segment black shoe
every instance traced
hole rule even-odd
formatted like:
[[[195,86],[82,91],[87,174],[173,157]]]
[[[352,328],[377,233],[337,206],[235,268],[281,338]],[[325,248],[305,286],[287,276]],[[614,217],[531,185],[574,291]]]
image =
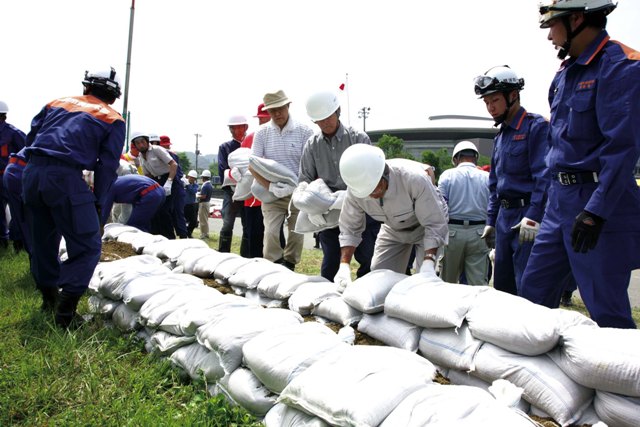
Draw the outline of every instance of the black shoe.
[[[560,304],[565,307],[569,307],[573,306],[572,297],[572,291],[566,291],[562,293]]]
[[[17,254],[21,252],[21,251],[25,249],[24,246],[24,244],[22,240],[14,240],[13,243],[13,248],[15,253]]]
[[[84,321],[80,315],[76,311],[78,303],[82,295],[71,295],[61,292],[58,297],[58,304],[55,315],[55,324],[64,329],[76,329],[81,326]]]
[[[53,288],[45,288],[39,289],[42,295],[43,301],[41,307],[42,312],[47,312],[53,314],[55,311],[59,292],[57,287]]]

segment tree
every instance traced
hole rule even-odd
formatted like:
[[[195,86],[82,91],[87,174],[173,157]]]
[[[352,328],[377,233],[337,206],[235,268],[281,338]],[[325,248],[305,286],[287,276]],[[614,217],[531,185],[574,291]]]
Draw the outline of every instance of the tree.
[[[377,146],[384,152],[386,159],[399,158],[403,158],[408,159],[415,160],[415,157],[410,153],[404,149],[404,141],[400,138],[392,136],[385,134],[378,140]]]
[[[185,174],[191,169],[191,164],[185,152],[178,152],[177,155],[179,159],[179,164],[182,170]]]
[[[438,180],[440,175],[446,170],[453,167],[451,160],[451,155],[446,148],[442,148],[435,152],[432,150],[426,150],[421,153],[421,161],[435,167],[436,180]]]

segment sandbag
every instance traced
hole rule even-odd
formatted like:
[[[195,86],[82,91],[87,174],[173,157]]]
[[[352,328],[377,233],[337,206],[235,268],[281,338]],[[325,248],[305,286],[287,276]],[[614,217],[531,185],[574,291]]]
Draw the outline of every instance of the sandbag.
[[[213,277],[215,269],[222,263],[232,259],[240,258],[240,256],[234,253],[223,253],[215,251],[213,253],[199,257],[192,265],[192,272],[190,273],[198,277],[208,278]],[[188,269],[185,267],[185,273],[189,273]]]
[[[140,230],[135,227],[123,224],[117,223],[109,223],[104,225],[104,232],[102,238],[103,241],[115,241],[120,234],[126,232],[140,232]]]
[[[473,337],[469,330],[468,326],[465,321],[460,328],[425,328],[421,333],[418,347],[421,354],[433,363],[449,368],[466,371],[473,371],[475,368],[474,359],[483,342]]]
[[[310,215],[305,212],[300,211],[297,218],[294,231],[301,234],[308,233],[313,233],[338,227],[339,224],[340,210],[333,209],[322,215],[325,221],[324,225],[316,225],[311,222],[308,217]]]
[[[278,403],[270,409],[265,416],[263,421],[266,427],[329,427],[329,425],[322,420],[297,409],[293,408],[281,403]]]
[[[262,295],[272,299],[276,299],[283,300],[289,298],[302,284],[313,282],[322,282],[326,283],[330,281],[321,276],[311,276],[291,271],[282,271],[265,277],[258,283],[258,290]]]
[[[334,282],[306,282],[297,287],[297,288],[289,298],[288,303],[289,309],[294,311],[302,315],[309,315],[313,308],[325,300],[332,297],[340,297],[340,295],[337,291],[337,286]]]
[[[210,382],[214,382],[224,377],[225,373],[220,363],[219,357],[217,353],[208,349],[197,343],[193,343],[179,348],[174,351],[169,358],[172,363],[185,371],[192,379],[197,380],[203,377]]]
[[[300,183],[292,195],[292,204],[302,212],[309,214],[324,214],[330,210],[336,198],[334,194],[321,177],[309,183]]]
[[[621,395],[600,390],[596,390],[596,394],[594,400],[594,406],[597,414],[603,421],[612,427],[635,427],[640,426],[640,398]]]
[[[231,286],[236,286],[248,289],[255,289],[263,278],[268,275],[280,272],[290,271],[283,265],[274,263],[263,258],[252,258],[253,262],[247,263],[239,267],[228,279],[228,284]]]
[[[88,298],[88,312],[91,314],[97,314],[105,316],[105,318],[111,318],[114,311],[123,301],[115,301],[105,297],[98,295],[93,295]]]
[[[361,277],[356,279],[351,285],[346,288],[343,294],[343,298],[347,304],[364,313],[371,314],[384,311],[384,303],[388,294],[397,283],[408,277],[407,275],[387,269],[381,269],[372,271]]]
[[[248,264],[253,264],[255,263],[254,259],[237,256],[239,257],[230,258],[219,264],[218,265],[213,272],[213,275],[217,283],[225,285],[228,283],[228,279],[240,269]]]
[[[230,169],[236,167],[240,169],[248,169],[249,165],[249,158],[251,155],[251,149],[246,147],[240,147],[228,154],[228,164]]]
[[[236,186],[232,198],[235,201],[243,201],[248,199],[253,196],[251,190],[252,185],[254,181],[254,177],[248,169],[242,172],[242,176],[240,181],[236,183]]]
[[[175,260],[186,248],[195,248],[199,247],[204,248],[208,247],[207,243],[199,239],[187,238],[189,239],[176,239],[156,242],[149,244],[143,249],[142,253],[155,256],[163,260]]]
[[[358,322],[362,319],[363,314],[359,311],[350,306],[339,296],[335,296],[324,300],[312,308],[311,313],[312,315],[346,326],[352,325]]]
[[[124,304],[119,304],[114,310],[112,316],[112,320],[115,326],[122,332],[130,332],[138,330],[142,328],[142,326],[138,321],[138,312],[128,307]]]
[[[270,392],[249,369],[239,368],[227,376],[222,378],[219,382],[219,386],[225,390],[225,394],[229,395],[234,401],[249,412],[256,416],[263,416],[275,405],[277,396]]]
[[[180,288],[185,290],[189,287],[197,287],[199,288],[204,286],[202,279],[186,274],[167,274],[163,276],[141,277],[131,281],[122,292],[122,299],[124,303],[134,310],[139,311],[148,298],[160,291],[174,287]]]
[[[382,313],[376,314],[365,314],[362,319],[358,324],[357,330],[390,346],[404,349],[413,352],[417,351],[422,328],[413,324],[404,321],[400,319],[390,317]]]
[[[271,183],[275,183],[279,182],[288,184],[294,187],[297,185],[298,178],[297,173],[293,172],[286,167],[273,160],[250,155],[249,160],[251,168],[257,173]],[[251,187],[252,195],[263,203],[272,203],[279,198],[260,184],[255,179]]]
[[[269,298],[261,295],[257,289],[247,289],[244,296],[247,300],[251,301],[267,308],[286,308],[286,302],[283,300],[278,300]]]
[[[138,232],[136,237],[132,239],[130,243],[132,247],[136,253],[141,254],[144,248],[148,245],[158,242],[170,240],[164,236],[160,235],[156,235],[144,232]]]
[[[200,287],[190,287],[186,289],[179,287],[171,288],[153,295],[141,306],[140,313],[141,323],[151,328],[157,328],[164,320],[168,316],[174,312],[186,306],[187,308],[197,302],[218,300],[222,294],[214,288],[210,288],[205,285]]]
[[[149,344],[152,349],[152,352],[157,353],[162,356],[168,356],[180,348],[195,342],[195,337],[193,336],[189,337],[173,335],[163,331],[157,331],[150,336]]]

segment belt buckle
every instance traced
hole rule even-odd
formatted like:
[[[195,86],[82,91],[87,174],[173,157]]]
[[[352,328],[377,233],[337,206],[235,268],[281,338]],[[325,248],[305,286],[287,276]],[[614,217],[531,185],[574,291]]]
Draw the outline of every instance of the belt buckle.
[[[570,175],[568,173],[564,172],[558,172],[557,176],[558,178],[559,183],[564,186],[572,184],[571,183]]]
[[[501,199],[500,202],[501,207],[507,209],[509,208],[510,204],[508,200],[506,199]]]

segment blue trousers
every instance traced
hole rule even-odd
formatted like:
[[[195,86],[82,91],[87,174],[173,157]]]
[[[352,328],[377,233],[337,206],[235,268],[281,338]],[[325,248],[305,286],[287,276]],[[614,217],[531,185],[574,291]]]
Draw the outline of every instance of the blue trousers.
[[[22,178],[24,166],[21,166],[11,163],[6,167],[3,179],[4,191],[7,198],[11,214],[10,233],[10,239],[14,241],[22,240],[27,253],[31,254],[31,243],[29,237],[30,233],[29,228],[26,222],[22,198]]]
[[[0,240],[9,240],[9,224],[5,209],[8,204],[8,199],[6,195],[2,185],[0,185]]]
[[[165,192],[163,187],[159,187],[146,193],[138,199],[132,204],[132,209],[131,214],[126,224],[135,227],[144,232],[150,232],[151,228],[151,220],[164,202],[165,198]]]
[[[246,239],[246,254],[240,254],[243,256],[249,258],[263,257],[263,248],[264,226],[261,206],[244,206],[242,211],[243,225],[243,239]]]
[[[32,155],[24,171],[23,178],[23,197],[27,222],[31,230],[31,240],[34,244],[31,262],[31,270],[38,288],[60,288],[69,295],[82,295],[85,291],[100,257],[101,249],[101,237],[95,197],[83,179],[81,170],[56,159]],[[59,262],[58,253],[61,236],[66,240],[68,260],[63,263]]]
[[[557,307],[566,284],[566,275],[573,274],[580,294],[591,317],[600,327],[631,328],[637,327],[632,318],[628,290],[631,273],[640,263],[640,229],[637,223],[640,209],[640,193],[637,188],[620,189],[622,205],[605,223],[595,248],[585,253],[576,253],[571,246],[571,230],[576,217],[584,208],[597,184],[562,186],[554,181],[551,185],[546,210],[522,282],[521,296],[533,302],[552,308]]]
[[[186,219],[184,214],[185,196],[185,191],[183,186],[179,179],[174,179],[172,186],[173,211],[172,216],[172,223],[176,233],[181,238],[187,238],[188,233]]]
[[[240,216],[242,221],[242,212],[244,205],[244,201],[232,201],[233,191],[228,187],[224,187],[223,204],[221,211],[223,222],[220,232],[220,237],[232,237],[233,233],[233,228],[235,223],[236,217]]]
[[[522,208],[500,209],[498,215],[496,222],[496,239],[494,269],[494,288],[514,295],[520,295],[519,290],[521,286],[521,279],[528,262],[532,247],[532,242],[528,242],[521,245],[518,241],[519,235],[518,230],[510,230],[513,226],[519,224],[527,208],[522,206]]]

